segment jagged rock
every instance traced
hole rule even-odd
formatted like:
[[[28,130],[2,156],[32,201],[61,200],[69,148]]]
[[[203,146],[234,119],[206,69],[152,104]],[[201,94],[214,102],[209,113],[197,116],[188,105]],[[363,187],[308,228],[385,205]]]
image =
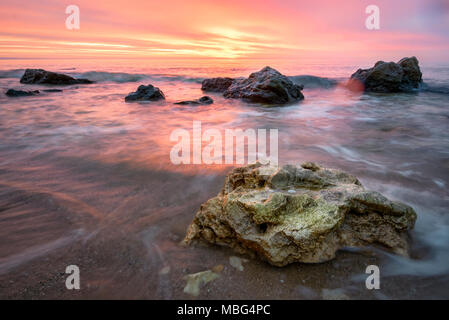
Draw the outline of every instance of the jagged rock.
[[[13,89],[9,89],[5,94],[10,97],[14,97],[31,96],[37,95],[39,94],[39,90],[29,91],[17,90]]]
[[[203,80],[201,90],[205,91],[218,92],[222,92],[226,91],[232,83],[233,83],[234,79],[226,77],[220,77],[216,78],[212,78]]]
[[[401,59],[398,63],[403,69],[403,77],[401,85],[401,91],[408,91],[419,88],[422,82],[422,73],[419,66],[419,63],[416,57],[409,58],[405,58]]]
[[[166,99],[162,91],[158,88],[154,86],[150,84],[146,86],[144,85],[140,85],[137,90],[136,92],[131,93],[127,96],[125,97],[125,101],[153,101],[162,100]]]
[[[187,232],[184,242],[189,244],[197,240],[234,248],[237,252],[258,256],[276,266],[283,266],[294,262],[317,263],[334,259],[337,250],[344,247],[363,247],[371,245],[379,245],[395,253],[403,255],[408,255],[408,238],[407,231],[413,228],[416,218],[416,213],[412,208],[402,203],[389,200],[379,193],[365,190],[356,177],[335,169],[324,169],[313,163],[307,163],[301,166],[286,165],[281,168],[258,164],[251,165],[235,169],[227,175],[224,187],[218,195],[202,204]]]
[[[42,84],[61,85],[84,84],[90,84],[94,82],[87,79],[76,79],[70,76],[53,72],[48,71],[41,69],[26,69],[24,74],[20,80],[21,83],[28,84]]]
[[[178,102],[174,103],[176,104],[181,105],[204,105],[213,104],[213,99],[208,96],[204,96],[199,99],[195,100],[182,101]]]
[[[354,87],[354,82],[361,84],[364,91],[371,92],[387,93],[394,92],[409,92],[419,89],[422,82],[422,74],[420,70],[418,61],[416,57],[412,57],[410,58],[403,58],[398,63],[390,62],[378,61],[373,68],[367,69],[359,69],[352,75],[349,83],[350,87]]]
[[[262,103],[267,104],[284,104],[293,102],[304,99],[302,92],[303,86],[295,84],[287,77],[283,75],[276,70],[269,67],[266,67],[259,71],[252,73],[249,78],[232,82],[232,83],[223,94],[225,98],[238,98],[248,102]]]

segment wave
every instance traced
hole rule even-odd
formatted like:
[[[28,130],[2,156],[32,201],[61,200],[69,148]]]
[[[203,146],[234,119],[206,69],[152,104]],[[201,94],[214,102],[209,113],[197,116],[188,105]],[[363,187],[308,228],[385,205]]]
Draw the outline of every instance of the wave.
[[[426,256],[420,259],[412,259],[387,253],[383,253],[390,258],[389,262],[384,268],[384,274],[389,276],[398,275],[427,276],[435,276],[447,274],[449,271],[449,255],[448,251],[449,237],[449,219],[445,216],[439,213],[426,211],[426,214],[421,214],[418,216],[417,225],[415,226],[414,235],[418,243],[421,243],[421,250],[425,250]],[[415,205],[413,206],[420,212],[425,212],[426,208],[421,208]]]
[[[0,70],[0,78],[21,78],[25,70],[26,69],[13,69],[9,70]]]
[[[445,94],[449,94],[449,84],[431,83],[423,82],[420,89],[421,89],[421,91],[434,93]]]
[[[339,81],[335,79],[325,78],[327,77],[321,77],[309,75],[298,75],[296,76],[290,76],[289,78],[295,83],[301,85],[303,85],[305,89],[312,88],[330,88],[335,87],[338,83]]]
[[[114,82],[119,83],[132,82],[136,82],[144,80],[163,81],[173,81],[186,82],[201,83],[204,78],[183,76],[179,75],[155,74],[138,74],[128,73],[112,72],[91,71],[75,75],[80,78],[86,78],[93,81],[98,82]]]
[[[158,81],[176,81],[185,82],[196,83],[200,83],[206,78],[200,77],[192,77],[177,75],[169,75],[157,74],[153,74],[155,75],[150,75],[149,78]]]
[[[323,88],[327,89],[332,88],[338,85],[339,83],[344,84],[346,80],[344,79],[334,79],[330,78],[307,75],[300,75],[296,76],[292,76],[288,77],[296,84],[303,85],[305,89],[310,89]],[[420,92],[426,92],[442,94],[449,95],[449,83],[437,81],[426,81],[421,84],[420,88],[415,91]]]
[[[56,70],[55,72],[59,72],[66,73],[76,78],[85,78],[97,82],[114,82],[118,83],[135,82],[144,80],[163,81],[175,81],[193,83],[200,83],[205,79],[201,77],[192,77],[180,75],[160,74],[145,74],[117,72],[95,71],[90,71],[81,73],[65,72],[63,71],[75,70],[75,68],[68,68],[64,69],[60,69],[61,71]],[[0,70],[0,78],[21,78],[25,71],[25,69],[12,69],[8,70]]]
[[[108,81],[120,83],[131,82],[135,82],[140,81],[148,77],[147,75],[143,74],[135,74],[116,72],[91,71],[79,74],[75,76],[81,78],[86,78],[93,81],[98,82],[108,82]]]
[[[85,232],[85,230],[81,229],[71,231],[68,235],[61,237],[57,239],[44,244],[29,247],[22,252],[4,258],[0,258],[0,275],[6,274],[12,269],[23,264],[40,257],[46,255],[59,248],[68,246],[81,239]]]

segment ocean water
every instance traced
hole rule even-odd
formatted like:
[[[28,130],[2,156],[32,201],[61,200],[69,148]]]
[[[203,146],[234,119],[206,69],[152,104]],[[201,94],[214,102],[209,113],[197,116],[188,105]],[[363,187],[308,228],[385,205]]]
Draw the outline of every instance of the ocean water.
[[[183,292],[186,274],[203,271],[220,264],[226,266],[219,278],[201,289],[200,298],[222,299],[233,298],[270,298],[301,299],[320,298],[329,290],[337,290],[352,298],[373,299],[420,298],[449,298],[449,66],[421,64],[425,86],[420,92],[411,94],[362,94],[349,91],[340,84],[359,68],[370,65],[282,62],[269,64],[304,86],[305,100],[291,105],[267,107],[223,98],[220,94],[206,93],[216,101],[208,106],[183,106],[172,104],[177,101],[196,99],[204,95],[200,88],[203,78],[218,76],[244,77],[268,64],[262,61],[240,62],[130,61],[2,60],[0,66],[0,298],[191,298]],[[203,129],[262,128],[279,130],[279,164],[313,161],[327,167],[338,168],[356,175],[365,187],[412,205],[418,213],[417,225],[411,233],[412,253],[410,258],[398,257],[377,249],[373,252],[342,250],[334,261],[318,265],[293,265],[280,269],[255,260],[246,261],[243,272],[233,270],[229,263],[232,252],[225,248],[205,247],[186,248],[179,245],[199,205],[219,193],[230,165],[173,165],[170,160],[170,133],[179,127],[191,131],[193,121],[201,121]],[[11,98],[3,94],[9,88],[30,90],[50,88],[46,86],[20,84],[19,80],[25,68],[42,68],[96,81],[92,85],[55,86],[63,92],[42,92],[39,96]],[[166,101],[146,103],[124,103],[124,97],[140,85],[152,83],[166,94]],[[72,264],[80,266],[82,290],[76,292],[65,290],[65,267]],[[379,265],[381,273],[381,290],[367,290],[365,268],[371,264]]]

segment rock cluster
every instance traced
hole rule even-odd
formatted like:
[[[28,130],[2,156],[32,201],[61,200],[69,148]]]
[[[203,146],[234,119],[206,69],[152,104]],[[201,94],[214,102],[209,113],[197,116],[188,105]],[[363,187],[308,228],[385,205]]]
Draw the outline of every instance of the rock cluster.
[[[356,177],[338,170],[322,168],[313,163],[305,163],[300,166],[287,165],[280,168],[259,163],[235,169],[227,175],[223,189],[217,196],[204,203],[196,214],[184,240],[188,244],[198,240],[214,244],[231,247],[238,252],[258,256],[276,266],[283,266],[293,262],[316,263],[323,262],[334,258],[337,250],[346,247],[365,247],[371,245],[378,245],[398,254],[408,255],[408,238],[407,231],[413,228],[416,218],[416,213],[412,208],[402,203],[390,200],[379,193],[365,190]]]
[[[422,75],[417,58],[415,56],[410,58],[403,58],[398,63],[378,61],[375,66],[369,69],[358,69],[355,73],[351,75],[350,82],[350,86],[354,86],[354,84],[360,83],[364,91],[371,92],[385,93],[398,92],[410,92],[419,89],[422,83]]]
[[[90,84],[94,82],[87,79],[76,79],[70,76],[53,72],[48,71],[41,69],[26,69],[24,74],[19,81],[24,84],[40,84],[61,85],[84,84]]]
[[[287,76],[283,75],[273,68],[266,67],[261,70],[253,73],[246,79],[219,78],[205,79],[202,84],[202,89],[208,91],[223,92],[223,97],[228,98],[241,99],[247,102],[267,104],[285,104],[295,102],[304,99],[302,92],[303,86],[293,83]]]

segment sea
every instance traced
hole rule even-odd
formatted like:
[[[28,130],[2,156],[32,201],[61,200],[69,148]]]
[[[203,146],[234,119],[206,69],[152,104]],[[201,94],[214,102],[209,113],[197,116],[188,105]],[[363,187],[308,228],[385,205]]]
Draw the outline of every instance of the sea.
[[[199,299],[319,299],[323,298],[376,299],[449,299],[449,65],[420,62],[424,82],[422,88],[415,93],[369,94],[347,90],[343,83],[358,69],[372,66],[375,61],[362,64],[301,61],[153,60],[33,59],[0,60],[0,299],[82,298],[169,299],[191,299],[185,291],[186,275],[223,266],[219,278],[201,287]],[[238,255],[229,249],[210,246],[185,247],[181,244],[187,228],[201,204],[218,193],[223,185],[225,176],[236,164],[175,164],[169,157],[175,143],[169,137],[175,129],[191,131],[195,120],[205,129],[278,129],[278,160],[280,165],[313,161],[325,167],[341,169],[358,177],[365,188],[380,192],[389,198],[408,203],[419,215],[414,230],[410,231],[411,255],[407,259],[377,248],[365,249],[343,248],[334,260],[320,264],[295,264],[280,268],[243,256],[243,272],[229,264],[229,258]],[[234,99],[225,99],[221,93],[201,92],[201,80],[212,77],[245,77],[268,64],[303,86],[304,100],[283,106],[253,104]],[[40,68],[96,81],[92,84],[64,86],[27,85],[19,82],[26,68]],[[164,92],[166,99],[161,101],[127,103],[123,98],[142,84],[151,84]],[[66,268],[69,264],[78,266],[81,273],[81,290],[66,290]],[[380,272],[380,290],[368,290],[365,284],[368,265],[378,265]],[[20,90],[41,90],[40,95],[25,97],[9,97],[4,94],[10,88]],[[176,105],[177,101],[197,99],[209,95],[215,102],[209,105]],[[63,90],[56,92],[41,91],[54,88]]]

